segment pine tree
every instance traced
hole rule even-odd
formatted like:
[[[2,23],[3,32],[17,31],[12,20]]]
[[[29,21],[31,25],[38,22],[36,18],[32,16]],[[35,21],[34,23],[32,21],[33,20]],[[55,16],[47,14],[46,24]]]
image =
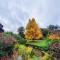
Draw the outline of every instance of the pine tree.
[[[36,23],[35,19],[33,17],[31,21],[29,18],[29,23],[27,25],[25,34],[25,38],[28,39],[39,39],[43,37],[42,31],[41,30]]]

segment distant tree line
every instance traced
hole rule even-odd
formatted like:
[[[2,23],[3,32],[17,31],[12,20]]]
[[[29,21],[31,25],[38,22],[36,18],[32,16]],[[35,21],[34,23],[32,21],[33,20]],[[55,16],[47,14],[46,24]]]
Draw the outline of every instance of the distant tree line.
[[[60,26],[58,25],[49,25],[48,28],[50,30],[60,30]]]

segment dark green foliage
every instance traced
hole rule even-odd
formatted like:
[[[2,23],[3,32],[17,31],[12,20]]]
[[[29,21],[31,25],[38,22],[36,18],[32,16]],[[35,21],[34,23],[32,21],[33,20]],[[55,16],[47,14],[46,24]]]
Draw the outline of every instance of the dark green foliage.
[[[8,55],[9,56],[14,53],[13,52],[14,45],[10,45],[5,48],[4,46],[3,49],[0,49],[0,57]]]
[[[50,30],[54,30],[55,26],[53,25],[49,25],[48,28]]]
[[[3,47],[3,41],[0,40],[0,49],[4,48]]]
[[[0,22],[0,32],[4,32],[3,26]]]
[[[59,30],[60,28],[60,26],[56,25],[49,25],[48,28],[50,30]]]
[[[6,56],[7,54],[4,50],[0,50],[0,57]]]
[[[47,29],[42,29],[43,36],[46,38],[48,36],[49,32],[49,30]]]
[[[0,27],[0,32],[4,32],[5,31],[1,28]]]
[[[8,56],[12,55],[13,53],[13,51],[14,45],[10,45],[6,47],[4,51],[7,52]]]
[[[0,28],[3,28],[3,26],[0,22]]]
[[[18,42],[18,43],[22,44],[26,44],[26,40],[24,38],[17,34],[18,35],[14,35],[14,36]]]
[[[24,27],[19,27],[18,32],[21,37],[24,37]]]
[[[7,37],[11,35],[11,36],[15,33],[11,32],[4,32],[4,36]]]
[[[6,54],[6,52],[2,49],[4,48],[3,45],[3,39],[0,38],[0,57],[7,55]]]

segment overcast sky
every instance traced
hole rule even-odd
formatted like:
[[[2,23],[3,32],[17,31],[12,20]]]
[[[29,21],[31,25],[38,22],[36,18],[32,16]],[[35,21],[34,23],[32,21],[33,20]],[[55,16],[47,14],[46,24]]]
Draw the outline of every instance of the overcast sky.
[[[37,23],[39,26],[40,27],[47,27],[49,24],[60,25],[60,0],[0,0],[0,24],[1,22],[4,26],[5,31],[10,31],[17,32],[18,27],[23,26],[25,27],[28,21],[28,19],[34,17],[35,18]]]

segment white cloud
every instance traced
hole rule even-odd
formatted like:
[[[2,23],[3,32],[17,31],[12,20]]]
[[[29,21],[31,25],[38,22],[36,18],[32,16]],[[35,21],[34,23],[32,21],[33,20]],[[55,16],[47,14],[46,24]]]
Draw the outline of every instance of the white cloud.
[[[45,27],[49,25],[50,24],[56,24],[60,25],[59,21],[60,23],[60,0],[0,0],[0,24],[1,22],[4,26],[4,29],[7,31],[11,31],[16,32],[18,27],[21,26],[26,26],[27,23],[29,18],[35,17],[36,19],[36,21],[40,27]]]

